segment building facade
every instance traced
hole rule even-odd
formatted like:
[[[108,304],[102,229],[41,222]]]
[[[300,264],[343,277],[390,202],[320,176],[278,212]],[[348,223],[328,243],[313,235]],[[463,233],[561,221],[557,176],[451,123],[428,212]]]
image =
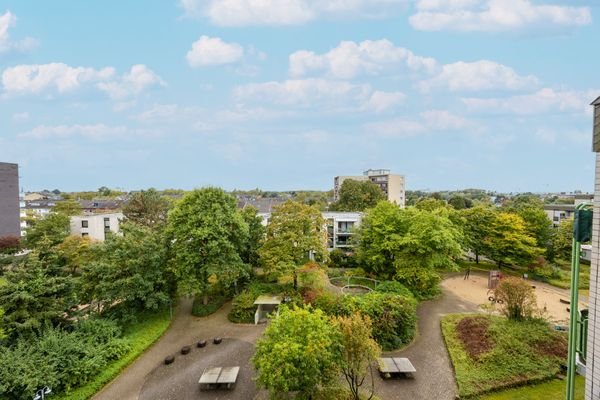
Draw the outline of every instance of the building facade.
[[[19,180],[18,165],[11,163],[0,163],[0,237],[7,236],[14,236],[18,237],[21,235],[20,220]]]
[[[585,400],[600,399],[600,286],[599,277],[600,259],[598,251],[592,251],[591,258],[591,263],[589,297],[588,330],[587,345],[586,368],[586,377]],[[593,249],[600,249],[600,96],[592,104],[594,108],[593,137],[593,150],[596,154],[595,169],[595,188],[592,241],[591,245]]]
[[[544,210],[549,219],[552,221],[554,227],[558,227],[561,221],[573,218],[574,216],[576,206],[572,204],[548,204],[544,206]]]
[[[123,213],[107,213],[103,214],[99,214],[76,216],[71,217],[70,222],[70,234],[82,237],[88,237],[95,240],[104,241],[109,234],[115,234],[119,232],[120,224],[124,217]]]
[[[391,171],[386,169],[376,169],[378,170],[369,169],[360,176],[338,176],[334,177],[334,201],[339,201],[340,191],[343,183],[346,179],[350,179],[360,181],[370,181],[379,186],[388,201],[394,203],[403,208],[405,205],[405,179],[403,175],[391,174]]]

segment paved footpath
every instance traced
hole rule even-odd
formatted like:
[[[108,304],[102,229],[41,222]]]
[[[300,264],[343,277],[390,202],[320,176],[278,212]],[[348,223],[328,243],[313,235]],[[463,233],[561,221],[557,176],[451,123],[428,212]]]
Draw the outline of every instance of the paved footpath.
[[[157,368],[161,367],[166,356],[177,353],[177,358],[173,366],[181,364],[181,357],[187,357],[178,354],[182,346],[195,344],[198,340],[205,339],[210,340],[215,337],[234,338],[240,343],[254,343],[264,329],[265,325],[233,324],[226,319],[231,306],[229,302],[217,312],[207,317],[201,318],[191,315],[193,299],[182,299],[178,307],[171,326],[161,339],[150,348],[101,391],[94,396],[92,400],[138,400],[148,377],[154,376]],[[224,345],[223,350],[229,347]],[[228,344],[226,339],[223,344]]]

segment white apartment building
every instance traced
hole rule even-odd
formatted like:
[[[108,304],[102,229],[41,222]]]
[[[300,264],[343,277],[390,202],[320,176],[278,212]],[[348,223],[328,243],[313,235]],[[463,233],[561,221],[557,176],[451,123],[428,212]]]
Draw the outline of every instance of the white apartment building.
[[[115,234],[119,232],[120,224],[124,217],[123,213],[107,213],[103,214],[97,214],[77,216],[72,216],[70,222],[70,234],[82,237],[88,237],[95,240],[104,241],[109,233]]]
[[[342,184],[346,179],[350,179],[360,181],[370,181],[378,185],[385,195],[387,200],[403,208],[405,205],[405,178],[403,175],[391,174],[390,170],[384,169],[376,169],[378,170],[369,169],[360,176],[338,176],[334,177],[334,201],[338,201]]]
[[[575,209],[575,205],[571,204],[548,204],[544,206],[544,210],[549,219],[552,221],[554,227],[558,227],[561,221],[572,218],[574,217]]]

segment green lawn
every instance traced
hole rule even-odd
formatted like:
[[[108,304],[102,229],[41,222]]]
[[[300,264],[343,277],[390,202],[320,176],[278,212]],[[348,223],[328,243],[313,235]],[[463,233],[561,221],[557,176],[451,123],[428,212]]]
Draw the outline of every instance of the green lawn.
[[[52,396],[52,399],[71,400],[85,400],[90,398],[112,380],[139,356],[151,345],[159,339],[169,326],[171,321],[169,309],[157,313],[144,315],[138,317],[138,322],[125,328],[124,333],[124,338],[128,340],[131,346],[131,350],[124,356],[110,365],[100,374],[94,379],[84,386],[74,390],[67,394],[57,394]]]
[[[537,385],[511,389],[504,391],[487,395],[480,397],[480,400],[537,400],[560,399],[565,398],[566,381],[555,379],[551,381],[538,384]],[[575,387],[575,400],[584,400],[585,382],[583,377],[577,375]]]
[[[444,317],[442,321],[442,331],[455,371],[460,397],[465,398],[479,396],[487,392],[508,388],[551,379],[559,372],[561,362],[565,362],[567,342],[565,335],[551,329],[546,323],[539,321],[511,322],[502,317],[471,314],[452,314]]]

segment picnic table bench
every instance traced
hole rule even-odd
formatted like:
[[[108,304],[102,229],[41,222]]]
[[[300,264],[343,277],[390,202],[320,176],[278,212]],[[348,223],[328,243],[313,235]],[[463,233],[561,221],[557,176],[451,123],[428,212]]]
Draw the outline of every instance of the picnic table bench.
[[[200,389],[210,389],[223,388],[231,389],[235,385],[240,367],[236,366],[234,367],[217,367],[205,369],[199,380]]]
[[[407,375],[416,372],[416,370],[408,358],[400,358],[396,357],[392,358],[388,357],[386,358],[379,358],[377,360],[380,373],[381,373],[384,378],[389,378],[393,376]]]

